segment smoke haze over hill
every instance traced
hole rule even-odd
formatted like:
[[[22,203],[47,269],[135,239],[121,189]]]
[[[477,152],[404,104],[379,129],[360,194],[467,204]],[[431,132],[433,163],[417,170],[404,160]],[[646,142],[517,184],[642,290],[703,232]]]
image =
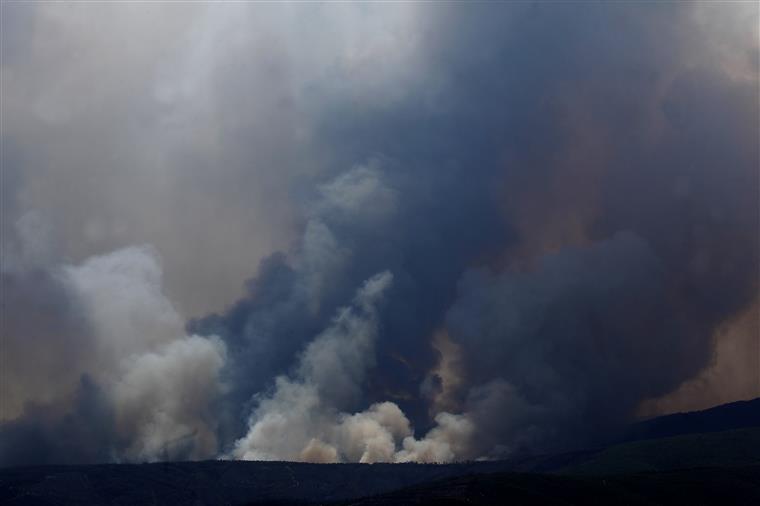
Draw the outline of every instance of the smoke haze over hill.
[[[612,439],[637,416],[758,396],[759,119],[758,6],[750,3],[508,3],[310,4],[37,4],[2,4],[2,379],[0,395],[0,465],[224,458],[334,462],[441,462],[577,449]]]

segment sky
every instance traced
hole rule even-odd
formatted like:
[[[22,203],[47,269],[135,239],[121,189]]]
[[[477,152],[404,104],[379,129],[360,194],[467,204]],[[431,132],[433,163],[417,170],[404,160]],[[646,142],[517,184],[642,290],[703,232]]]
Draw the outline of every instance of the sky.
[[[203,459],[285,460],[319,462],[450,462],[572,450],[611,442],[637,419],[760,396],[760,250],[759,6],[754,2],[464,2],[353,3],[137,2],[2,2],[0,22],[0,229],[1,235],[0,466]]]

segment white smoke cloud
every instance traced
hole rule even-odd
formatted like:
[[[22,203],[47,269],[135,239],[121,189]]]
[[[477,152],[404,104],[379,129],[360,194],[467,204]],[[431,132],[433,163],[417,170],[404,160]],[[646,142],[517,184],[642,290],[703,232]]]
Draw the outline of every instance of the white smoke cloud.
[[[63,267],[63,275],[67,283],[82,301],[98,339],[100,357],[116,360],[149,350],[166,343],[183,334],[183,321],[172,304],[162,293],[162,271],[156,252],[148,246],[124,248],[104,255],[90,257],[80,265]]]
[[[318,199],[314,206],[308,210],[309,218],[303,235],[299,253],[296,263],[302,272],[309,301],[309,308],[313,314],[318,311],[325,289],[339,277],[352,258],[352,250],[349,244],[342,243],[336,236],[334,229],[345,224],[373,226],[388,220],[397,209],[397,193],[384,179],[379,160],[371,160],[366,163],[354,167],[318,187]]]
[[[364,380],[374,361],[374,341],[378,332],[376,306],[391,284],[392,275],[386,271],[367,280],[357,293],[352,306],[342,308],[334,319],[333,324],[306,347],[293,378],[281,376],[276,379],[274,391],[270,396],[260,398],[258,406],[252,414],[248,434],[236,443],[231,457],[247,460],[288,460],[318,462],[448,462],[464,458],[470,454],[469,446],[475,427],[469,416],[441,412],[435,418],[437,425],[423,439],[414,439],[408,418],[394,402],[375,403],[364,411],[351,414],[344,411],[360,398]]]
[[[125,452],[126,459],[138,461],[177,458],[178,454],[190,458],[207,458],[216,455],[215,415],[212,410],[212,402],[220,392],[218,375],[225,362],[225,348],[221,340],[191,336],[177,339],[157,351],[135,356],[128,360],[124,373],[112,387],[112,392],[118,432],[130,439],[131,443]]]
[[[334,218],[338,217],[353,223],[370,222],[378,222],[387,218],[389,214],[393,212],[397,204],[397,192],[388,186],[383,176],[381,161],[374,159],[363,165],[359,165],[335,178],[331,181],[319,187],[319,192],[322,198],[316,209],[317,213]]]
[[[80,386],[83,376],[93,381],[101,392],[113,419],[118,441],[113,441],[112,455],[115,460],[156,460],[169,457],[192,458],[208,458],[217,455],[216,422],[211,407],[223,389],[219,376],[226,359],[225,344],[215,337],[185,336],[183,319],[163,293],[161,265],[154,248],[144,246],[124,248],[104,255],[90,257],[79,265],[54,265],[47,268],[43,281],[51,286],[48,292],[40,291],[38,298],[46,294],[57,299],[38,301],[51,305],[66,303],[75,309],[82,323],[61,336],[47,334],[38,336],[38,352],[31,356],[48,371],[55,370],[48,362],[56,356],[65,357],[66,369],[56,373],[56,388],[47,388],[44,398],[32,381],[20,376],[18,390],[13,393],[14,403],[44,402],[50,405],[67,402]],[[81,347],[70,358],[65,346]],[[25,369],[39,376],[39,370],[27,366],[14,368]],[[24,414],[21,410],[9,415],[11,419]],[[74,336],[76,329],[86,335]]]
[[[366,411],[342,417],[337,429],[339,446],[342,450],[347,461],[364,463],[385,462],[394,461],[397,447],[397,442],[403,438],[412,436],[408,420],[396,404],[391,402],[383,402],[371,406]]]
[[[467,415],[442,412],[435,416],[436,425],[423,439],[419,440],[409,436],[403,440],[403,449],[396,455],[394,460],[398,462],[420,462],[437,463],[450,462],[456,460],[464,460],[465,456],[469,454],[469,443],[473,435],[475,427],[471,419]]]
[[[324,440],[335,440],[335,425],[340,407],[346,408],[358,400],[362,383],[368,370],[372,366],[374,341],[377,335],[377,305],[392,283],[392,274],[383,272],[367,280],[357,292],[352,305],[341,309],[333,320],[332,325],[313,340],[305,349],[293,379],[281,376],[276,379],[275,389],[273,395],[261,399],[251,418],[249,433],[236,443],[233,455],[248,460],[301,460],[331,453]]]
[[[215,420],[210,410],[212,403],[221,392],[219,373],[225,362],[225,345],[214,337],[185,336],[182,318],[162,291],[162,271],[157,254],[152,248],[145,246],[124,248],[105,255],[92,257],[80,265],[63,267],[63,276],[82,302],[96,338],[96,363],[88,364],[92,369],[85,371],[100,382],[113,406],[117,432],[128,444],[120,458],[131,460],[156,460],[177,454],[177,445],[181,443],[182,456],[193,458],[213,457],[216,453]]]

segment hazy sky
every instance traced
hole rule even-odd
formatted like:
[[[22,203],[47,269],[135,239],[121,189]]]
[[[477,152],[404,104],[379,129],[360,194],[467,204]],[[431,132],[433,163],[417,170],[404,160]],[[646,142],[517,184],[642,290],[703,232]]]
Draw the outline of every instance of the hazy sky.
[[[389,3],[3,2],[2,21],[2,358],[0,464],[218,457],[328,461],[441,461],[573,448],[610,439],[636,417],[760,396],[758,305],[758,135],[758,6],[751,2],[631,2]]]

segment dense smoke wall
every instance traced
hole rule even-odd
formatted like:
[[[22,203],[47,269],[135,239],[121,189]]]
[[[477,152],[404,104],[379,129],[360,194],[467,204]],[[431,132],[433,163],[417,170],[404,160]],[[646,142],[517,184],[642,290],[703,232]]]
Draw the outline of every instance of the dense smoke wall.
[[[3,464],[151,460],[213,457],[320,461],[450,461],[572,449],[603,443],[635,419],[643,404],[664,398],[712,367],[720,330],[758,306],[758,10],[753,4],[490,4],[323,7],[210,6],[183,10],[170,33],[200,30],[204,38],[156,56],[150,50],[123,55],[125,67],[160,85],[148,101],[139,78],[106,87],[106,111],[66,112],[82,132],[56,133],[57,110],[47,111],[45,127],[20,120],[3,139],[3,399],[0,460]],[[57,223],[40,168],[58,164],[75,185],[112,164],[131,191],[133,202],[106,198],[119,192],[102,182],[101,199],[83,201],[127,223],[118,237],[108,237],[99,221],[86,229],[97,238],[83,254],[67,245],[82,204],[78,189],[63,190],[71,217]],[[187,320],[173,296],[195,305],[223,291],[220,283],[247,265],[252,275],[237,301]],[[102,133],[121,157],[72,150],[99,123],[122,111],[124,99],[140,112],[134,124],[110,126]],[[18,82],[37,79],[24,57],[37,62],[49,42],[44,38],[11,44],[3,64]],[[13,16],[71,27],[81,18],[56,11],[13,11]],[[136,210],[144,202],[166,225],[147,224]],[[150,166],[162,186],[139,192]],[[741,333],[757,336],[757,319],[744,319]],[[315,30],[303,17],[315,16],[333,31]],[[87,75],[103,55],[96,53],[79,70]],[[738,395],[714,376],[710,389]],[[208,69],[202,63],[218,54],[226,64]],[[31,146],[48,138],[55,147],[33,152]],[[4,50],[21,35],[5,29]],[[20,84],[11,80],[4,93],[16,98]],[[141,125],[147,125],[161,142],[146,139]],[[127,246],[156,237],[156,246]],[[12,119],[22,115],[2,97]],[[178,85],[165,76],[187,76]],[[741,393],[760,394],[760,384]]]

